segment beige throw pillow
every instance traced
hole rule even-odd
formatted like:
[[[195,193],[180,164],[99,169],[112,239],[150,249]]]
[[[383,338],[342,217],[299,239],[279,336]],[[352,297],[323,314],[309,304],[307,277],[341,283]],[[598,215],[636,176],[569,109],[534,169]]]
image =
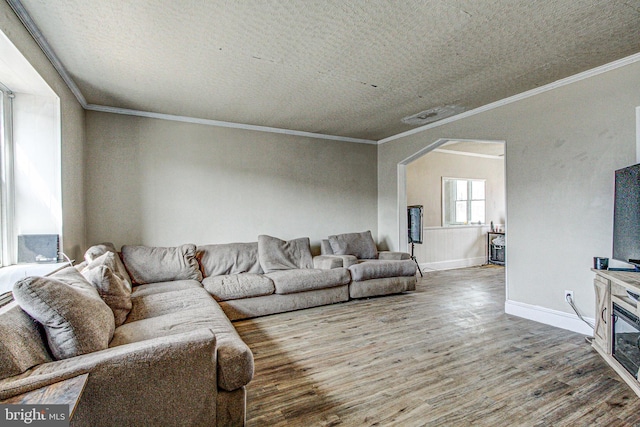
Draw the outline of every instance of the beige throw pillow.
[[[131,294],[131,286],[115,273],[117,267],[115,261],[116,254],[112,252],[107,252],[97,258],[82,270],[82,274],[97,290],[104,301],[111,309],[114,315],[115,325],[117,327],[123,324],[132,307]]]
[[[68,267],[48,277],[27,277],[14,284],[13,293],[15,299],[25,312],[43,325],[52,355],[58,360],[106,349],[114,333],[115,326],[113,312],[102,299],[95,288],[73,267]]]
[[[131,287],[132,281],[113,243],[107,242],[90,247],[85,253],[84,258],[86,263],[89,264],[101,256],[108,252],[114,253],[115,268],[111,269]]]

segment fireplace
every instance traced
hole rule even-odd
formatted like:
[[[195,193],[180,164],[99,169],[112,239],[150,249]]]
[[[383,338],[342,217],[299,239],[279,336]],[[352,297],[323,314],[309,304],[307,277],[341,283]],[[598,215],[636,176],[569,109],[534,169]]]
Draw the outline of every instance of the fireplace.
[[[640,367],[640,320],[637,315],[613,302],[613,324],[612,355],[621,365],[637,379]]]

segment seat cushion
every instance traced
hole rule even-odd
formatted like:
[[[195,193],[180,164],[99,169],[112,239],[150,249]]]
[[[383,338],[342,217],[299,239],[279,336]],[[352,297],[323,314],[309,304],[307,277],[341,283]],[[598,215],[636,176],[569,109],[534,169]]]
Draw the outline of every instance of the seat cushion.
[[[143,284],[179,280],[193,280],[202,281],[202,275],[198,262],[195,256],[196,248],[194,244],[186,244],[176,247],[158,247],[132,246],[126,245],[122,247],[123,262],[132,280],[132,284]]]
[[[358,233],[348,233],[329,236],[328,239],[334,254],[339,255],[353,255],[360,259],[376,259],[378,256],[378,250],[370,231]]]
[[[264,272],[267,273],[275,271],[298,269],[313,268],[313,262],[310,247],[310,241],[307,237],[286,241],[273,237],[261,234],[258,238],[258,247],[260,263]]]
[[[414,276],[416,273],[416,264],[411,260],[368,260],[348,267],[351,274],[352,281],[362,281],[372,279],[396,277],[409,276]]]
[[[204,277],[248,273],[261,274],[263,271],[258,259],[258,242],[251,243],[238,243],[205,245],[197,247],[196,256],[200,263],[201,269]]]
[[[262,274],[256,274],[245,273],[241,274],[237,274],[208,277],[203,280],[203,287],[218,301],[223,301],[261,296],[273,294],[275,290],[274,282],[269,278]]]
[[[194,280],[178,280],[174,281],[150,283],[148,284],[135,286],[132,291],[132,298],[145,295],[176,291],[178,290],[196,288],[202,288],[202,284],[198,281]]]
[[[220,307],[210,296],[212,305],[190,310],[186,310],[124,324],[116,329],[110,348],[126,344],[203,328],[209,329],[215,334],[217,343],[217,366],[218,386],[229,391],[235,390],[249,383],[253,377],[254,370],[253,355],[248,347],[239,336],[233,326]]]
[[[39,324],[20,308],[20,306],[14,301],[0,308],[0,379],[20,374],[32,367],[53,360],[49,354],[44,341],[44,332]]]
[[[173,313],[180,311],[186,311],[204,307],[208,307],[216,304],[211,296],[203,287],[159,293],[149,294],[141,296],[136,296],[132,298],[133,306],[127,320],[127,324],[138,320],[151,318]]]
[[[48,277],[28,277],[15,283],[13,289],[14,298],[25,312],[44,326],[50,350],[56,359],[63,359],[100,350],[106,349],[114,332],[115,325],[113,313],[92,285],[73,267],[68,267]]]
[[[266,274],[274,283],[276,294],[288,294],[307,291],[311,290],[328,288],[348,284],[350,280],[350,276],[348,270],[344,268],[335,268],[330,270],[310,269],[303,269],[280,271]]]

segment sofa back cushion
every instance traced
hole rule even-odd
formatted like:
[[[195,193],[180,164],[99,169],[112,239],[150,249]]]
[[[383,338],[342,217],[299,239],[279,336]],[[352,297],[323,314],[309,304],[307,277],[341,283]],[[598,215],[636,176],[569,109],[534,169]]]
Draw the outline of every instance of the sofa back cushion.
[[[370,231],[358,233],[348,233],[329,236],[328,240],[331,246],[333,253],[337,255],[353,255],[360,259],[376,259],[378,256],[378,250]]]
[[[176,247],[154,247],[126,245],[122,247],[123,262],[134,284],[138,285],[143,284],[181,280],[202,280],[202,276],[196,256],[196,246],[192,244],[186,244]]]
[[[44,332],[39,324],[20,308],[20,306],[14,301],[0,308],[0,380],[12,376],[20,374],[33,366],[52,361],[43,338]]]
[[[205,245],[197,247],[196,256],[199,262],[204,277],[239,274],[243,273],[262,274],[263,271],[258,258],[258,242],[251,243],[240,243],[218,244]]]
[[[265,273],[283,270],[313,268],[313,261],[310,248],[310,241],[308,237],[300,238],[288,241],[265,235],[258,236],[258,245],[259,261],[262,268]]]
[[[115,325],[112,311],[101,298],[96,289],[73,267],[68,267],[48,277],[28,277],[15,283],[13,289],[14,298],[25,312],[43,325],[52,355],[57,359],[63,359],[100,350],[106,349],[114,333]]]

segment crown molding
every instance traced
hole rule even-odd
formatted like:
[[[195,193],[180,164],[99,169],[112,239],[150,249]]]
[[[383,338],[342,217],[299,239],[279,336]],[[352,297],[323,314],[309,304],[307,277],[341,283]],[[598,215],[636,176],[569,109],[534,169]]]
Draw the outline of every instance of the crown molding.
[[[469,117],[488,111],[555,89],[567,85],[640,61],[640,52],[621,59],[574,75],[528,91],[488,104],[466,112],[453,116],[407,131],[382,139],[378,141],[379,145],[412,135]]]
[[[293,130],[280,128],[261,126],[199,118],[151,112],[92,104],[84,106],[85,110],[150,118],[213,126],[239,129],[304,137],[327,140],[369,144],[378,144],[373,140],[362,139],[340,136]]]

